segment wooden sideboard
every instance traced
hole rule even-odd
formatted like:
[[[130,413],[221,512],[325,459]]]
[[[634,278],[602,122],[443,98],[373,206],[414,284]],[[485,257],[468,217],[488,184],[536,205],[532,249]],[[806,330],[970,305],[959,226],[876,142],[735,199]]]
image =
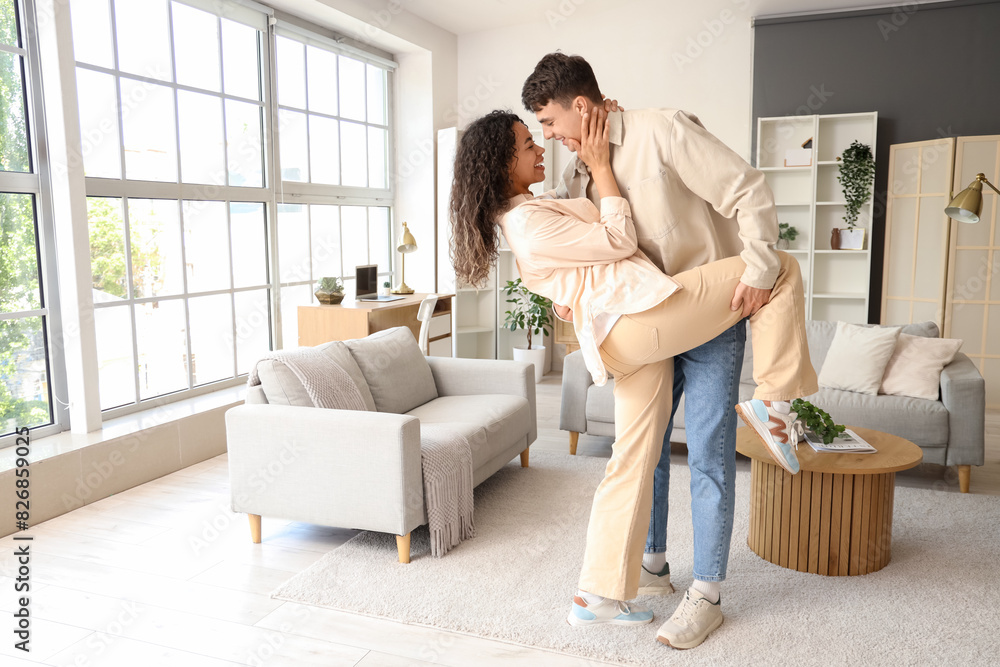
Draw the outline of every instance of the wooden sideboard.
[[[419,338],[420,323],[417,319],[418,306],[428,294],[411,294],[399,300],[387,302],[346,301],[336,305],[314,305],[298,307],[298,346],[315,346],[329,341],[362,338],[375,332],[399,326],[406,326],[410,328],[415,338]],[[450,339],[451,331],[452,294],[440,294],[435,308],[429,340],[433,351],[435,341]],[[442,332],[435,335],[437,329]],[[439,321],[441,326],[434,326]],[[450,357],[450,340],[448,346]]]

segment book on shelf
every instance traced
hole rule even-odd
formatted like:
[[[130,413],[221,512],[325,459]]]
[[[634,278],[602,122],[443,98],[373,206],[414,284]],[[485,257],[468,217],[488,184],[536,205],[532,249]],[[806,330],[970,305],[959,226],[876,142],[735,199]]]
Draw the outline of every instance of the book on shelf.
[[[853,431],[847,428],[843,433],[839,435],[830,443],[824,443],[821,437],[810,431],[805,431],[805,438],[809,445],[817,452],[856,453],[873,453],[877,451],[876,449]]]

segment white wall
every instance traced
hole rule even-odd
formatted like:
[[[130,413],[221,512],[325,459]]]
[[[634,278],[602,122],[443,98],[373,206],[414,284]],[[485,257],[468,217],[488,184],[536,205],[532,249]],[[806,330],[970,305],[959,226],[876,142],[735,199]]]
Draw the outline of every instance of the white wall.
[[[524,110],[520,102],[521,85],[543,55],[556,50],[584,56],[593,67],[604,94],[618,99],[626,108],[664,107],[685,109],[696,114],[709,130],[745,158],[749,157],[752,56],[750,17],[761,12],[748,0],[704,0],[698,3],[665,3],[660,0],[624,0],[612,10],[590,6],[583,0],[552,2],[545,20],[458,36],[458,71],[459,127],[494,108],[509,108],[526,120],[531,128],[538,127],[531,113]],[[568,153],[559,145],[556,168],[561,171]]]

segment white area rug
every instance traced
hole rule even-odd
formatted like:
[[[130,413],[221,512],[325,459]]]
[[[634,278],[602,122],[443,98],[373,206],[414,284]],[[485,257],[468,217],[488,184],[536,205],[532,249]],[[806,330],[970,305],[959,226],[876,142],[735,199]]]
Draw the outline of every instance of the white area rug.
[[[656,630],[672,613],[691,580],[692,558],[688,468],[673,465],[668,556],[677,593],[664,598],[639,598],[657,614],[651,624],[637,628],[613,627],[574,628],[565,623],[582,561],[585,532],[594,490],[603,475],[606,459],[532,451],[530,469],[511,463],[475,490],[477,535],[441,559],[430,558],[426,526],[413,534],[411,565],[398,564],[394,536],[368,532],[360,534],[278,588],[273,597],[628,664],[794,664],[801,665],[914,664],[995,665],[1000,655],[1000,498],[896,487],[891,563],[879,572],[859,577],[826,577],[787,570],[760,559],[747,547],[749,472],[738,473],[736,517],[728,576],[722,595],[725,622],[700,648],[678,652],[655,641]]]

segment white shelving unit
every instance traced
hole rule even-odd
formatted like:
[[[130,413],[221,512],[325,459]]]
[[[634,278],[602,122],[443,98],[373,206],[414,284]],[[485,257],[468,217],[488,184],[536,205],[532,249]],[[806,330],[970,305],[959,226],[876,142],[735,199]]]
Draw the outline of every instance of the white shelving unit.
[[[862,113],[758,118],[756,165],[764,174],[774,193],[779,222],[789,223],[799,231],[798,237],[787,251],[800,262],[805,285],[806,319],[834,320],[867,324],[870,293],[872,198],[862,207],[856,226],[865,229],[865,247],[861,250],[832,250],[830,243],[832,228],[844,228],[845,202],[838,179],[838,158],[855,140],[871,146],[874,156],[876,141],[877,112]],[[799,149],[809,138],[813,138],[811,166],[785,167],[784,161],[787,149]]]

